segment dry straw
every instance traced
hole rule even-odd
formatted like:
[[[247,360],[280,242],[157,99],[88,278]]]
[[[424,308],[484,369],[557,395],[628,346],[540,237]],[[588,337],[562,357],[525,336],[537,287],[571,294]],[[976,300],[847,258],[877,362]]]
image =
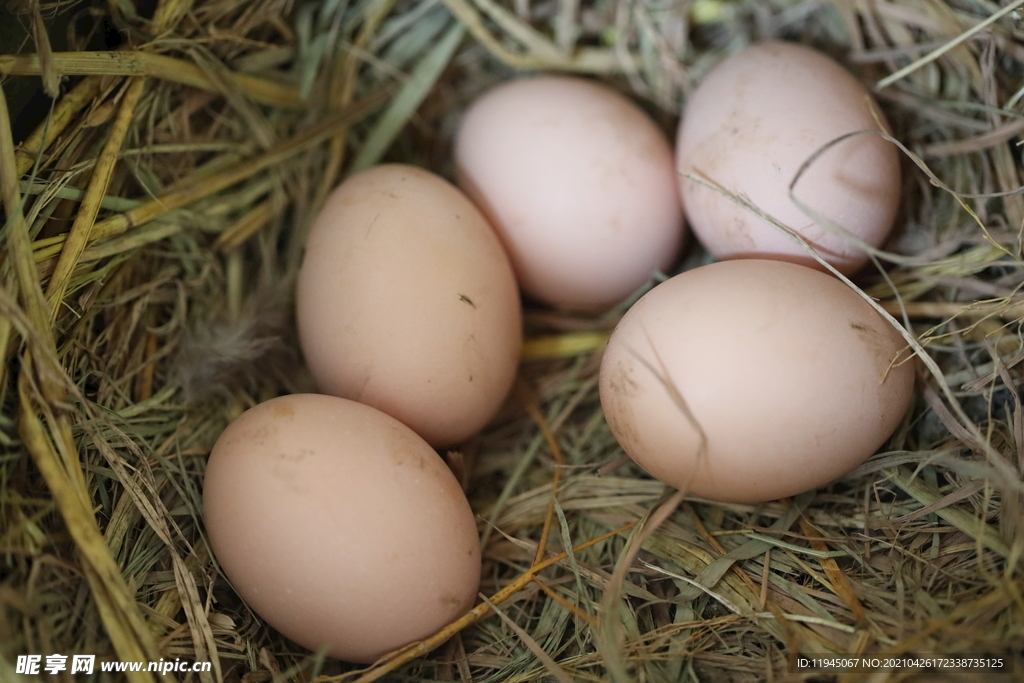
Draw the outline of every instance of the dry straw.
[[[15,680],[15,657],[25,653],[96,653],[104,660],[211,660],[213,668],[189,680],[209,681],[760,681],[809,680],[788,668],[796,653],[985,653],[1009,657],[1024,676],[1024,345],[1022,135],[1024,122],[1024,3],[981,0],[594,0],[322,0],[160,0],[151,16],[129,3],[51,3],[6,2],[3,21],[19,21],[32,34],[23,54],[0,56],[1,85],[26,77],[57,96],[46,120],[25,140],[13,141],[6,100],[0,96],[0,181],[4,220],[0,258],[0,520],[0,680]],[[884,450],[839,482],[795,499],[756,505],[726,505],[675,495],[631,466],[608,432],[595,394],[598,353],[621,310],[593,320],[532,309],[519,390],[494,425],[448,458],[464,470],[484,541],[485,572],[478,607],[437,635],[362,669],[303,652],[269,629],[237,598],[210,555],[203,533],[200,492],[205,458],[226,422],[261,399],[311,388],[293,350],[289,284],[300,260],[304,229],[331,188],[347,173],[388,158],[449,172],[449,139],[459,112],[474,95],[521,70],[546,69],[587,73],[635,95],[669,131],[693,84],[725,55],[765,37],[797,40],[832,53],[876,89],[906,163],[898,237],[853,284],[907,328],[919,373],[916,405]],[[75,28],[104,12],[125,38],[118,50],[93,53],[73,34],[68,52],[52,50],[46,29],[59,12],[81,12]],[[996,680],[976,674],[901,671],[838,675],[840,680]],[[159,678],[146,672],[126,676],[141,683]]]

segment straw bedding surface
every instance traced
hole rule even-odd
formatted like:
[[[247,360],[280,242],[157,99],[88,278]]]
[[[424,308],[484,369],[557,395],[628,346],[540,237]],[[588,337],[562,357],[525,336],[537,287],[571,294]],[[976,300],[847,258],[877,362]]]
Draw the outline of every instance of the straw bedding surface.
[[[85,4],[6,2],[3,22],[19,21],[31,37],[16,56],[0,56],[3,87],[30,81],[57,98],[43,123],[28,138],[11,140],[9,110],[0,106],[0,170],[4,221],[0,277],[0,442],[0,679],[12,680],[19,653],[94,653],[104,660],[211,660],[213,670],[188,679],[205,681],[685,681],[832,680],[834,675],[788,673],[795,653],[988,653],[1010,657],[1024,676],[1024,415],[1021,407],[1024,207],[1020,142],[1024,124],[1024,3],[982,0],[656,1],[404,0],[165,0],[139,8],[126,0]],[[904,148],[903,209],[888,254],[855,281],[910,327],[919,341],[917,397],[911,414],[881,452],[838,483],[795,499],[758,505],[724,505],[675,495],[625,461],[602,418],[595,388],[601,342],[625,307],[595,319],[528,309],[526,355],[517,392],[491,427],[447,459],[465,479],[484,542],[484,603],[447,633],[369,672],[309,655],[272,631],[231,592],[204,540],[200,496],[204,462],[220,430],[243,409],[275,395],[310,389],[291,329],[290,284],[301,255],[304,231],[326,193],[347,173],[388,158],[450,174],[450,137],[462,107],[483,90],[526,69],[574,71],[601,78],[636,97],[670,133],[694,83],[726,54],[769,36],[795,40],[832,54],[872,85]],[[844,674],[842,680],[995,680],[992,674],[903,671]],[[85,54],[90,32],[105,21],[123,40],[117,51]],[[66,52],[52,49],[46,31],[59,13],[73,13]],[[690,246],[682,268],[708,260],[699,247]]]

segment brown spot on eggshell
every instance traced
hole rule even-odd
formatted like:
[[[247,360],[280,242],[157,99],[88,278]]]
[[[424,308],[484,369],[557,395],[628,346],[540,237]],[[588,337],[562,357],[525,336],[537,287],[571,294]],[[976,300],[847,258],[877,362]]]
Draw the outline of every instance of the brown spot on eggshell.
[[[289,402],[278,402],[273,404],[273,416],[278,419],[287,419],[294,416],[294,408]]]
[[[897,357],[902,346],[902,339],[898,337],[896,332],[885,322],[879,316],[877,322],[867,323],[850,322],[850,327],[855,333],[871,355],[879,382],[883,381]]]
[[[634,358],[626,358],[607,366],[603,365],[600,377],[602,388],[602,403],[605,417],[610,429],[626,452],[636,452],[637,446],[642,441],[633,418],[631,400],[635,398],[639,391],[639,385],[632,377],[638,364]]]
[[[464,603],[464,599],[454,595],[442,595],[439,601],[442,607],[446,609],[456,609],[461,607]]]
[[[307,457],[314,455],[314,451],[307,449],[300,449],[293,452],[281,452],[278,457],[283,460],[296,463],[300,462]]]

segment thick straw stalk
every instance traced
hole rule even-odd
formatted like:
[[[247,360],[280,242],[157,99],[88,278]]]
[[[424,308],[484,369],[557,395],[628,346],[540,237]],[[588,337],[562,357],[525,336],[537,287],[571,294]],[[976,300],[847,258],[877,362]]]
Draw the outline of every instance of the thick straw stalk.
[[[223,94],[227,94],[220,82],[224,80],[259,103],[294,109],[304,106],[296,88],[245,74],[235,73],[225,69],[213,74],[206,73],[199,66],[182,60],[153,53],[132,51],[54,53],[49,57],[57,74],[66,75],[151,77]],[[0,59],[0,74],[19,75],[41,75],[42,63],[37,55],[2,55]]]

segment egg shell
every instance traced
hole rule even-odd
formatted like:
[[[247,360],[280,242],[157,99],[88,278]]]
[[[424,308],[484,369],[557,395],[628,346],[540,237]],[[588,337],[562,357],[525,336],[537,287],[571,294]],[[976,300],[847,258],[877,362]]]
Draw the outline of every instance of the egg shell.
[[[463,441],[484,426],[496,413],[514,382],[522,341],[521,305],[512,269],[500,241],[481,213],[456,187],[428,171],[405,165],[381,165],[349,178],[332,193],[310,232],[296,290],[298,334],[306,362],[321,391],[372,405],[405,423],[437,448]]]
[[[631,459],[662,482],[700,496],[726,502],[758,502],[793,495],[825,485],[859,465],[882,445],[901,421],[913,396],[914,373],[910,362],[890,366],[906,345],[895,329],[852,289],[827,274],[787,262],[751,259],[721,262],[686,271],[653,288],[628,311],[610,337],[600,368],[600,398],[610,429]]]
[[[645,284],[653,273],[671,266],[682,244],[684,229],[674,171],[672,149],[665,135],[643,111],[624,96],[606,86],[585,79],[560,76],[540,76],[512,81],[494,88],[472,104],[463,117],[455,141],[456,181],[487,215],[507,246],[522,290],[541,301],[563,309],[598,310],[622,300]]]
[[[337,397],[307,394],[276,398],[253,407],[231,423],[218,439],[207,464],[203,495],[205,526],[214,554],[236,591],[262,618],[287,637],[312,651],[326,646],[328,655],[354,662],[370,663],[386,652],[429,635],[470,609],[477,593],[481,565],[479,539],[473,513],[454,475],[425,441],[396,420],[368,406]]]
[[[863,250],[819,224],[789,199],[789,185],[803,164],[825,145],[845,134],[887,126],[866,88],[838,63],[811,48],[780,42],[755,44],[721,62],[703,79],[686,104],[677,139],[677,162],[680,173],[702,175],[739,197],[744,198],[801,235],[830,263],[846,275],[861,268],[869,258]],[[814,160],[793,189],[797,199],[873,247],[882,246],[891,230],[898,210],[901,184],[897,147],[873,134],[860,134],[837,143]],[[752,257],[777,258],[820,268],[808,253],[775,226],[721,194],[681,175],[679,181],[688,220],[697,238],[718,258]]]

